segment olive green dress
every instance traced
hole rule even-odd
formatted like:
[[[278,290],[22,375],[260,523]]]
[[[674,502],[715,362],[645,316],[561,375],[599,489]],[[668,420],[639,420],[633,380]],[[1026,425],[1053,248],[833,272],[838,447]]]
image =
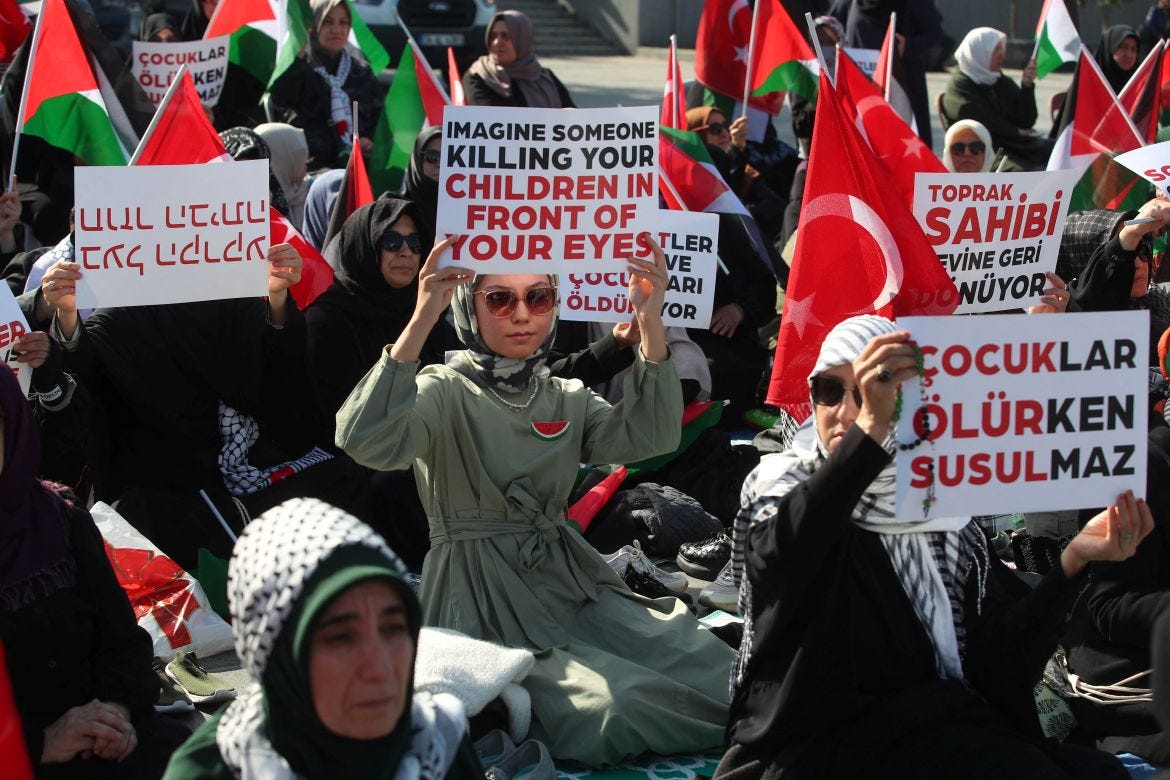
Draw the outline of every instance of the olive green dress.
[[[728,707],[728,677],[734,651],[699,625],[678,599],[647,599],[631,592],[565,519],[566,504],[580,463],[628,463],[676,448],[680,436],[681,390],[672,362],[649,363],[639,355],[625,383],[623,401],[613,407],[575,380],[543,379],[529,408],[516,413],[469,379],[447,367],[399,363],[384,353],[337,413],[337,443],[360,463],[383,471],[415,465],[420,495],[430,521],[432,548],[424,562],[421,598],[425,624],[451,628],[481,639],[534,650],[538,662],[524,683],[532,697],[534,720],[531,736],[546,743],[555,757],[601,766],[648,751],[666,755],[721,746]]]

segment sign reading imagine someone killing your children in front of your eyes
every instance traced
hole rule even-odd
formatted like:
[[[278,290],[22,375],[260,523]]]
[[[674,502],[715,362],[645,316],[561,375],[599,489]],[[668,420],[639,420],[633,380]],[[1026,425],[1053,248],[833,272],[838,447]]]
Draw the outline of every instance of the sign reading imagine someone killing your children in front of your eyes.
[[[436,231],[457,237],[442,265],[456,264],[479,273],[548,273],[624,269],[624,259],[640,253],[638,235],[657,230],[658,204],[657,179],[658,107],[569,110],[447,106],[444,115],[442,162]]]
[[[903,409],[897,435],[900,444],[909,444],[929,430],[929,439],[897,455],[897,515],[906,518],[942,517],[1076,509],[1111,505],[1127,489],[1143,497],[1146,485],[1148,317],[1146,310],[1037,316],[1001,315],[980,317],[977,322],[965,317],[901,317],[897,326],[909,332],[924,354],[924,375],[903,384]]]
[[[658,240],[664,251],[670,278],[661,317],[666,325],[704,329],[709,327],[712,314],[715,278],[717,272],[719,219],[717,214],[663,210],[659,214]],[[624,271],[574,272],[561,275],[559,279],[562,301],[559,317],[564,320],[578,321],[619,322],[629,320],[635,315],[628,299],[629,273]],[[650,257],[650,252],[639,252],[637,256]]]
[[[77,283],[77,303],[80,308],[176,303],[267,295],[269,230],[268,160],[252,160],[213,165],[176,165],[75,168],[75,261],[81,264],[82,279]]]
[[[1044,290],[1051,286],[1044,274],[1055,270],[1070,195],[1081,171],[968,174],[918,174],[915,178],[914,213],[930,243],[959,292],[959,304],[955,313],[994,312],[1039,305]]]

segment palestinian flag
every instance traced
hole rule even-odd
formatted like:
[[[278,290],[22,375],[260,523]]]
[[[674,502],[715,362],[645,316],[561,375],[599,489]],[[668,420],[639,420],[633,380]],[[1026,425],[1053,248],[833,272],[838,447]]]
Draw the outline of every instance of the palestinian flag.
[[[383,114],[376,129],[370,163],[370,180],[376,192],[397,191],[400,187],[412,155],[414,142],[420,130],[441,124],[444,108],[452,103],[413,39],[408,39],[385,102]]]
[[[750,58],[750,95],[756,97],[777,92],[793,92],[811,101],[816,101],[818,65],[813,51],[778,0],[758,0],[756,11],[758,18],[755,45]]]
[[[659,149],[659,162],[661,190],[669,208],[679,210],[732,213],[748,215],[747,209],[722,178],[699,135],[693,132],[660,126]]]
[[[1150,188],[1138,175],[1113,161],[1113,156],[1145,146],[1145,142],[1126,110],[1122,107],[1096,62],[1082,45],[1077,67],[1060,120],[1056,142],[1047,169],[1052,170],[1082,168],[1086,171],[1074,189],[1068,211],[1102,208],[1114,210],[1136,209],[1149,198]]]
[[[90,165],[124,165],[129,157],[127,147],[116,131],[96,73],[64,0],[44,0],[30,49],[29,61],[16,131],[41,138],[48,143],[71,152]]]
[[[455,55],[452,47],[447,47],[449,95],[450,94],[452,105],[462,106],[466,105],[466,96],[463,88]]]
[[[356,11],[351,0],[345,0],[351,20],[351,29],[349,39],[350,46],[358,48],[375,76],[379,74],[390,65],[390,55],[369,28],[366,23]],[[305,8],[308,14],[306,18],[312,20],[312,13]],[[306,6],[305,0],[297,0]]]
[[[220,0],[204,34],[204,40],[224,35],[230,36],[229,61],[241,68],[262,84],[271,86],[293,62],[308,40],[307,30],[312,24],[312,16],[306,3],[299,0]]]
[[[1158,118],[1163,106],[1162,83],[1164,67],[1164,56],[1165,42],[1159,39],[1137,70],[1133,73],[1118,97],[1118,101],[1131,117],[1135,125],[1147,143],[1151,144],[1157,142]]]
[[[328,226],[322,244],[322,254],[327,257],[333,256],[336,261],[335,268],[340,262],[340,258],[337,254],[336,239],[349,216],[359,208],[375,201],[359,144],[359,139],[355,136],[352,149],[345,171],[345,175],[332,209]]]
[[[1081,47],[1081,39],[1074,25],[1063,0],[1045,0],[1036,29],[1037,42],[1034,56],[1037,61],[1037,79],[1042,78],[1055,70],[1065,63],[1076,61]]]

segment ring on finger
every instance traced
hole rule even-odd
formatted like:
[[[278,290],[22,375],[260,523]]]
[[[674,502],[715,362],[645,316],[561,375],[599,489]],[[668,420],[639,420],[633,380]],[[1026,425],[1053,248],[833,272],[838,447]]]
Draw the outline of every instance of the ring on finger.
[[[878,370],[877,379],[882,382],[888,382],[892,378],[893,374],[890,368],[886,364],[882,363],[877,366]]]
[[[1132,533],[1124,532],[1119,535],[1120,541],[1127,542],[1132,540],[1135,534]]]

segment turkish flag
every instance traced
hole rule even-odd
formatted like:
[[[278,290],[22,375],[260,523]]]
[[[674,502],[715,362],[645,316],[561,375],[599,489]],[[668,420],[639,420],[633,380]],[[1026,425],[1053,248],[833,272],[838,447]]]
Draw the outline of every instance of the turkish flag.
[[[676,129],[686,129],[685,111],[686,112],[684,91],[680,65],[678,60],[675,36],[671,36],[669,51],[667,73],[660,119],[660,125]]]
[[[696,80],[710,89],[738,101],[742,100],[746,84],[752,17],[752,9],[747,0],[707,0],[703,9],[696,38],[694,71]],[[750,105],[774,115],[779,113],[783,102],[783,93],[772,93],[761,97],[751,98]]]
[[[32,31],[32,26],[16,0],[0,0],[0,63],[10,63],[19,48],[29,36]]]
[[[811,410],[807,380],[828,330],[850,316],[873,313],[891,318],[914,314],[952,314],[958,303],[958,293],[909,208],[900,198],[889,198],[886,173],[854,126],[851,115],[822,71],[804,198],[767,403],[782,407],[800,421],[807,417]]]
[[[218,134],[208,119],[189,71],[183,73],[180,83],[171,90],[167,98],[159,107],[157,121],[147,137],[143,139],[136,164],[141,165],[172,164],[189,164],[232,160]]]
[[[837,47],[837,94],[853,119],[856,126],[885,168],[885,173],[909,208],[913,208],[914,178],[916,173],[947,173],[941,162],[885,99],[875,84],[869,80],[842,48]]]
[[[311,245],[277,209],[270,207],[270,239],[272,244],[289,243],[302,257],[302,272],[300,281],[290,287],[289,292],[302,312],[322,293],[331,286],[334,280],[334,271],[316,248]]]

